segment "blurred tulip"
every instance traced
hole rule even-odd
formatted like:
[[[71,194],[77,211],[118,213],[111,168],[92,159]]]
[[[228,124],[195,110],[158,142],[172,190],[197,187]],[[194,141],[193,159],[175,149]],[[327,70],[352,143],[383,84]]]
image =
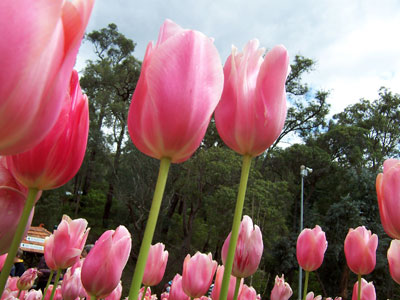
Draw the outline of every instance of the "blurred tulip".
[[[120,281],[117,286],[105,299],[106,300],[119,300],[121,299],[122,291],[122,286],[121,281]]]
[[[238,239],[234,259],[232,270],[232,275],[236,277],[243,278],[248,277],[255,273],[259,265],[263,251],[263,244],[262,235],[260,229],[257,225],[253,226],[253,222],[249,216],[245,215],[240,225]],[[231,233],[230,233],[224,243],[222,249],[222,262],[225,264],[229,247]]]
[[[161,294],[160,299],[163,300],[168,300],[169,298],[169,293],[167,292],[165,292]],[[185,295],[186,297],[186,294]]]
[[[306,300],[322,300],[322,296],[320,295],[314,297],[314,293],[313,292],[309,292],[306,297]]]
[[[86,149],[89,125],[88,102],[86,95],[82,95],[77,72],[74,69],[70,78],[70,85],[67,93],[63,95],[63,107],[55,125],[42,141],[34,147],[25,152],[7,157],[7,162],[10,169],[13,174],[24,186],[41,190],[45,190],[54,189],[63,185],[69,181],[78,171],[82,163]]]
[[[194,298],[198,298],[204,295],[208,290],[212,282],[215,273],[217,268],[217,262],[212,259],[211,252],[208,255],[198,252],[192,257],[188,254],[184,261],[182,279],[182,287],[184,291],[189,297]]]
[[[242,155],[258,156],[271,146],[281,133],[286,117],[286,103],[285,82],[288,74],[289,60],[287,51],[282,45],[273,47],[263,59],[264,49],[259,47],[259,40],[252,40],[247,43],[242,53],[237,53],[237,49],[233,46],[232,51],[225,64],[224,69],[225,79],[223,93],[215,112],[215,122],[219,134],[227,146]]]
[[[238,300],[257,300],[257,294],[254,288],[252,287],[250,287],[245,284],[244,284],[240,293],[238,297]]]
[[[4,255],[0,255],[0,273],[2,269],[5,261],[7,257],[7,254],[2,254]]]
[[[77,0],[73,1],[53,0],[40,0],[36,1],[24,0],[1,0],[0,5],[0,34],[1,38],[0,46],[0,155],[16,154],[28,150],[40,142],[53,126],[56,121],[62,106],[62,102],[81,41],[90,16],[94,0]]]
[[[63,300],[61,290],[61,286],[57,286],[54,296],[53,300]],[[54,287],[51,283],[51,285],[49,285],[43,300],[50,300],[50,298]]]
[[[182,284],[182,276],[178,274],[177,273],[173,279],[170,289],[169,296],[168,300],[188,300],[191,298],[183,291]]]
[[[87,228],[88,222],[84,219],[79,219],[71,220],[68,216],[64,215],[62,221],[54,232],[45,242],[45,249],[44,247],[46,263],[50,268],[55,270],[68,268],[75,264],[79,259],[86,241],[89,231]]]
[[[152,296],[151,292],[151,288],[149,287],[147,287],[146,292],[143,290],[145,290],[145,287],[142,287],[139,292],[138,299],[139,300],[156,300],[158,299],[156,295],[154,293]],[[145,292],[144,298],[143,295],[144,292]]]
[[[221,287],[223,278],[224,271],[224,267],[225,266],[221,265],[217,267],[216,276],[213,289],[212,290],[211,296],[212,300],[219,300],[220,292]],[[237,278],[231,275],[230,278],[227,300],[233,300],[235,291],[236,283]],[[243,284],[243,279],[241,279],[241,281],[238,294],[240,294]]]
[[[371,273],[375,267],[376,263],[376,251],[378,243],[378,238],[376,234],[371,234],[371,231],[366,229],[364,226],[360,226],[355,229],[350,229],[346,237],[344,244],[344,250],[347,263],[352,272],[357,274],[364,275]]]
[[[27,195],[27,189],[18,183],[8,168],[5,157],[0,157],[0,254],[7,253],[11,244],[13,238],[25,204]],[[34,212],[32,211],[26,226],[24,236],[25,236],[31,224]],[[41,195],[38,195],[38,199]],[[1,269],[3,265],[1,265]]]
[[[271,292],[270,296],[271,300],[287,300],[291,297],[293,293],[291,288],[289,284],[284,280],[284,276],[283,273],[281,278],[280,279],[277,275],[275,279],[275,284]]]
[[[136,147],[145,154],[158,159],[165,158],[170,158],[172,162],[177,163],[187,160],[199,146],[204,136],[214,110],[221,96],[223,85],[223,71],[219,55],[211,39],[196,31],[183,29],[178,25],[167,19],[161,28],[157,43],[149,43],[143,62],[140,77],[133,95],[128,118],[128,127],[131,138]]]
[[[81,278],[83,286],[89,295],[98,298],[105,298],[115,289],[120,281],[121,275],[129,257],[132,243],[130,232],[122,225],[115,230],[109,230],[103,233],[89,253],[83,263],[81,271]]]
[[[81,268],[76,268],[70,267],[72,268],[68,268],[63,278],[61,289],[61,293],[63,298],[63,300],[74,300],[78,298],[84,298],[87,296],[82,284],[81,279]]]
[[[392,278],[396,283],[400,284],[400,240],[392,240],[389,248],[387,253],[387,257],[389,265],[389,270]]]
[[[323,261],[325,252],[328,244],[326,238],[325,233],[320,226],[316,225],[314,229],[310,229],[306,228],[300,234],[297,240],[296,252],[297,260],[299,264],[304,270],[309,271],[313,271],[319,268]]]
[[[362,277],[361,290],[361,299],[359,300],[376,300],[376,295],[375,288],[372,282],[369,282],[369,283],[364,279]],[[353,288],[352,300],[357,300],[358,298],[358,282],[356,282]]]
[[[17,282],[17,286],[19,290],[28,290],[33,286],[34,282],[38,276],[38,272],[36,268],[28,268],[18,280]]]
[[[13,277],[9,276],[6,285],[6,289],[10,290],[11,291],[18,291],[17,283],[19,279],[19,277]]]
[[[391,237],[395,239],[400,239],[400,211],[398,208],[400,201],[400,160],[393,159],[389,159],[384,162],[383,169],[383,173],[378,174],[376,181],[376,186],[381,222],[386,233]]]
[[[168,251],[164,251],[165,245],[161,243],[156,244],[151,246],[149,252],[145,268],[144,276],[143,277],[142,282],[144,286],[154,286],[158,284],[162,279],[164,275],[168,259]]]
[[[42,300],[43,295],[41,290],[40,289],[38,290],[31,289],[30,291],[26,293],[24,300]]]
[[[16,300],[19,298],[17,297],[19,292],[18,290],[14,291],[12,291],[6,288],[2,294],[0,300]],[[22,291],[20,295],[21,297],[21,294],[25,293],[25,291]]]

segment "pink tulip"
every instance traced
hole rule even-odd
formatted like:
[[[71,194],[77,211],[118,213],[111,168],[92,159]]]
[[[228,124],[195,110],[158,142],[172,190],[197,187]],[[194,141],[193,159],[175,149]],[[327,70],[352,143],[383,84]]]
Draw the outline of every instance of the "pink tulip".
[[[110,294],[117,286],[120,281],[121,275],[129,257],[132,243],[130,232],[122,225],[115,230],[109,230],[103,233],[89,253],[83,263],[81,273],[81,279],[84,287],[88,294],[97,298],[104,298]]]
[[[220,293],[222,282],[224,270],[224,267],[225,266],[221,265],[217,267],[216,276],[213,289],[212,290],[211,296],[212,300],[219,300]],[[228,293],[227,300],[233,300],[236,284],[236,277],[235,277],[231,275],[230,278]],[[241,281],[238,294],[239,292],[239,295],[243,285],[243,279],[241,279]]]
[[[314,293],[313,292],[309,292],[306,297],[306,300],[322,300],[322,296],[320,295],[314,297]]]
[[[136,147],[145,154],[158,159],[165,158],[170,158],[172,162],[177,163],[187,160],[199,146],[204,136],[213,112],[221,96],[223,85],[223,73],[219,56],[212,40],[201,33],[196,31],[183,29],[178,25],[167,19],[161,28],[157,43],[149,43],[143,62],[140,77],[133,95],[128,118],[128,127],[131,138]]]
[[[121,281],[120,281],[117,286],[105,299],[106,300],[119,300],[121,299],[122,291],[122,286]]]
[[[360,300],[376,300],[376,295],[375,288],[372,281],[368,283],[365,279],[362,278],[361,289],[361,296]],[[352,300],[357,300],[358,298],[358,282],[356,282],[353,288]]]
[[[84,219],[79,219],[71,220],[68,216],[64,215],[62,220],[55,231],[49,238],[45,240],[45,247],[44,249],[46,262],[49,268],[56,270],[61,269],[65,269],[75,264],[79,259],[86,241],[89,231],[87,228],[88,222]]]
[[[328,244],[326,239],[325,232],[323,232],[320,226],[316,225],[314,229],[310,229],[306,228],[300,234],[297,240],[296,252],[297,260],[299,264],[304,270],[309,271],[313,271],[319,268],[323,261],[325,252]]]
[[[0,273],[4,265],[5,261],[7,257],[7,254],[2,254],[4,255],[0,255]]]
[[[142,287],[139,292],[138,299],[136,300],[157,300],[157,295],[153,294],[152,296],[151,292],[151,288],[149,286],[146,290],[146,293],[145,291],[145,287]],[[143,293],[145,293],[144,298],[143,297]]]
[[[240,225],[238,239],[234,259],[232,270],[232,275],[236,277],[243,278],[248,277],[255,273],[259,265],[263,251],[263,244],[262,235],[260,229],[257,225],[253,226],[253,223],[250,217],[245,215]],[[231,233],[230,233],[224,243],[222,249],[222,260],[225,265],[230,241]]]
[[[213,260],[210,252],[208,255],[198,252],[192,257],[188,254],[184,261],[182,277],[182,287],[184,291],[188,296],[192,298],[196,298],[200,297],[205,294],[208,290],[212,282],[217,266],[217,262]]]
[[[18,290],[14,291],[12,291],[7,288],[6,288],[1,296],[0,300],[15,300],[19,299],[17,297],[19,292]],[[22,292],[21,292],[20,296],[24,293],[26,292],[24,291]]]
[[[178,274],[177,273],[173,279],[170,289],[169,296],[168,300],[188,300],[191,298],[183,291],[182,284],[182,276]]]
[[[169,298],[169,293],[167,292],[165,292],[161,294],[160,299],[163,300],[168,300]],[[186,297],[186,294],[185,295]]]
[[[30,291],[25,294],[25,296],[24,300],[42,300],[43,295],[41,290],[40,289],[38,290],[31,289]]]
[[[400,240],[392,240],[389,248],[387,253],[387,257],[389,265],[389,270],[392,278],[396,283],[400,284]]]
[[[7,157],[7,162],[12,172],[19,182],[30,188],[36,188],[39,190],[45,190],[54,189],[63,185],[69,181],[78,171],[82,163],[86,149],[89,125],[88,102],[86,95],[82,95],[79,83],[77,71],[73,71],[70,80],[70,86],[67,94],[63,94],[63,108],[55,125],[43,140],[37,145],[26,152]]]
[[[386,233],[391,237],[395,239],[400,239],[400,211],[398,208],[400,201],[400,160],[392,159],[384,161],[383,170],[383,174],[381,173],[377,176],[376,183],[377,196],[378,200],[381,222]]]
[[[371,273],[375,267],[376,263],[376,251],[378,243],[378,238],[376,234],[371,234],[371,231],[366,229],[363,225],[354,229],[350,229],[346,237],[344,244],[344,250],[347,262],[347,264],[352,271],[357,274],[364,275]]]
[[[76,268],[72,267],[70,269],[69,267],[63,278],[61,289],[61,293],[64,300],[74,300],[78,298],[84,298],[87,296],[82,284],[81,279],[81,269],[80,267]]]
[[[257,156],[264,152],[278,137],[283,127],[286,116],[286,104],[285,83],[288,73],[289,59],[286,49],[282,46],[276,46],[263,57],[265,49],[258,49],[259,40],[250,40],[245,47],[243,53],[237,53],[237,49],[233,46],[232,53],[228,58],[224,67],[225,82],[221,100],[215,111],[215,121],[218,132],[225,144],[235,151],[243,155]]]
[[[17,283],[19,279],[19,277],[8,277],[7,284],[6,282],[6,286],[5,288],[10,290],[11,291],[18,291]]]
[[[250,287],[245,284],[244,284],[240,293],[238,297],[238,300],[257,300],[257,294],[254,288],[252,287]]]
[[[63,300],[61,291],[61,287],[59,286],[57,286],[54,296],[53,300]],[[53,285],[49,285],[43,300],[50,300],[51,295],[54,287]]]
[[[5,155],[15,154],[26,151],[42,140],[55,123],[61,109],[64,94],[67,89],[69,79],[84,32],[90,16],[94,0],[77,0],[73,1],[53,0],[32,1],[28,0],[1,0],[0,5],[0,67],[0,154]]]
[[[27,189],[18,183],[8,168],[5,157],[0,157],[0,255],[8,252],[10,246],[25,205],[27,193]],[[24,236],[25,236],[31,224],[33,216],[33,210],[27,223]],[[40,195],[36,198],[39,199]]]
[[[34,282],[38,276],[38,272],[36,268],[28,268],[18,280],[17,282],[17,286],[19,290],[28,290],[32,287]]]
[[[158,284],[162,279],[164,275],[168,259],[168,251],[164,251],[165,245],[161,243],[157,243],[156,245],[151,245],[148,256],[143,277],[142,282],[144,286],[154,286]]]
[[[270,295],[271,300],[287,300],[291,297],[293,293],[291,288],[289,284],[284,280],[284,276],[283,273],[281,278],[280,279],[277,275],[275,279],[275,284],[271,292],[271,297]]]

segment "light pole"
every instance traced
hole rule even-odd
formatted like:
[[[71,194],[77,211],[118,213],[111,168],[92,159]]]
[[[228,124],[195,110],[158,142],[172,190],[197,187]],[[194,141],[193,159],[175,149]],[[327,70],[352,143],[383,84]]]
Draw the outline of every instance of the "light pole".
[[[301,198],[300,217],[300,234],[303,229],[303,203],[304,185],[304,177],[308,176],[309,173],[312,173],[313,170],[310,168],[306,167],[303,165],[300,166],[301,184]],[[298,292],[298,300],[300,300],[302,299],[301,295],[302,289],[302,269],[303,268],[299,267],[299,273]]]

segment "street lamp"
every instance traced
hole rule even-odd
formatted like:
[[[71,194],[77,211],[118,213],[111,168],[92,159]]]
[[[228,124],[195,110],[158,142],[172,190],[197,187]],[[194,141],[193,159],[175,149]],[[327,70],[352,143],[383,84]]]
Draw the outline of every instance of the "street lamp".
[[[310,168],[306,167],[303,165],[300,166],[301,184],[301,198],[300,217],[300,234],[303,229],[303,207],[304,181],[304,177],[308,176],[309,173],[312,173],[313,170]],[[299,267],[299,272],[298,295],[298,299],[301,300],[302,282],[302,269],[303,268]]]

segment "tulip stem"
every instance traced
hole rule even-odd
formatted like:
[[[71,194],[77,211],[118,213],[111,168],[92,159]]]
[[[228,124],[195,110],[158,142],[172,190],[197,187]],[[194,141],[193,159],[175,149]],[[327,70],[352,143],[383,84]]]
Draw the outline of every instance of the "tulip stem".
[[[19,289],[17,297],[19,300],[20,295],[22,290]]]
[[[55,280],[53,286],[52,292],[49,300],[53,300],[57,287],[60,277],[62,269],[58,269],[56,275]]]
[[[52,279],[54,274],[54,270],[51,270],[48,281],[47,282],[46,286],[44,290],[43,297],[46,295],[47,291]]]
[[[362,299],[361,298],[361,280],[362,282],[361,278],[362,280],[361,274],[358,274],[358,300]]]
[[[141,300],[144,300],[147,290],[148,287],[146,286],[144,286],[144,290]]]
[[[224,268],[223,281],[222,279],[221,290],[219,300],[227,300],[229,284],[234,258],[238,237],[243,208],[244,204],[245,194],[250,170],[252,157],[249,155],[244,155],[243,157],[241,175],[238,193],[233,221],[230,241],[227,255]]]
[[[241,282],[241,278],[236,277],[236,281],[234,295],[233,300],[237,300],[239,292],[240,284]]]
[[[144,273],[145,266],[147,261],[148,254],[154,233],[162,200],[167,179],[168,175],[169,168],[171,163],[171,159],[167,158],[162,158],[160,162],[160,167],[157,181],[151,206],[150,211],[145,230],[136,265],[135,269],[129,294],[129,300],[137,300],[140,288]]]
[[[0,276],[0,295],[2,295],[9,275],[14,262],[15,257],[26,228],[27,223],[32,210],[38,193],[38,189],[33,188],[29,188],[26,202],[20,219],[17,228],[10,246],[9,251]]]
[[[304,285],[303,300],[306,300],[308,286],[309,274],[310,272],[309,271],[305,271],[305,281]]]

